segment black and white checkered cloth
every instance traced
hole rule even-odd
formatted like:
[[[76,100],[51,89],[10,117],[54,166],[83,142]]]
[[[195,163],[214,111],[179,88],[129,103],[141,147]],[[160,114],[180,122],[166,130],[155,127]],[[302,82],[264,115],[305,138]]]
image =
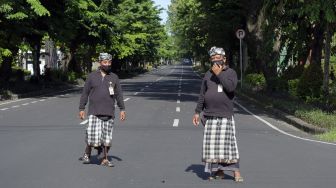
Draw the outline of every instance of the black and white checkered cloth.
[[[228,119],[229,118],[213,117],[207,117],[205,125],[203,141],[202,161],[208,163],[236,163],[239,159],[239,155],[236,137],[235,132],[235,125],[233,117]]]
[[[113,119],[107,120],[109,121],[104,121],[93,115],[90,115],[89,118],[89,122],[88,126],[86,130],[86,141],[88,145],[96,147],[102,145],[106,146],[110,146],[112,141],[113,126],[114,122]]]

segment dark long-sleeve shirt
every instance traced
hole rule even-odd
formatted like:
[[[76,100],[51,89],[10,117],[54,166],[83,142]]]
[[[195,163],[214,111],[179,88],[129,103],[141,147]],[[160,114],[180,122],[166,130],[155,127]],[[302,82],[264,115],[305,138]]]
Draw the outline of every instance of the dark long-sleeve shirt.
[[[209,70],[204,77],[202,83],[198,103],[195,110],[196,113],[200,113],[203,111],[204,116],[209,116],[231,118],[233,115],[233,105],[234,91],[237,85],[238,80],[236,72],[230,68],[224,70],[217,76]]]
[[[117,75],[113,73],[108,74],[103,77],[99,70],[89,74],[84,86],[82,94],[80,99],[79,110],[84,110],[87,103],[89,100],[88,115],[92,115],[111,116],[114,120],[115,114],[115,101],[117,101],[117,104],[120,110],[125,110],[123,98],[122,89]],[[110,85],[114,88],[114,94],[110,95],[109,89]]]

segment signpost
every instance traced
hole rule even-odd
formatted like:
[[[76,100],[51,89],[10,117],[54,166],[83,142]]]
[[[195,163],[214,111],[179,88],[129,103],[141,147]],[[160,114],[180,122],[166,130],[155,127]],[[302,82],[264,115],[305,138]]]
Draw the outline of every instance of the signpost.
[[[241,88],[242,88],[243,78],[243,74],[242,59],[242,40],[245,36],[245,31],[242,29],[238,29],[236,32],[236,36],[240,41],[240,73],[241,77],[240,80],[241,84]]]

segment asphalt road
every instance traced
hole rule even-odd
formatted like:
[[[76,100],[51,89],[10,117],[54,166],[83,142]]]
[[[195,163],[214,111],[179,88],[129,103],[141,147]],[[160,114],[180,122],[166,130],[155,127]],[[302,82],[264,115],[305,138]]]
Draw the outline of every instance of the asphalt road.
[[[101,167],[98,160],[93,157],[93,164],[84,165],[78,159],[83,153],[85,145],[84,140],[85,125],[77,118],[80,91],[65,92],[37,98],[32,98],[6,103],[0,103],[0,188],[68,188],[113,187],[117,188],[140,187],[147,188],[168,187],[183,188],[212,187],[285,188],[304,188],[327,187],[334,188],[336,184],[336,176],[334,172],[336,168],[336,146],[312,141],[310,136],[275,118],[267,112],[237,98],[236,102],[235,115],[238,142],[241,158],[241,172],[245,180],[242,184],[233,182],[232,173],[228,172],[225,180],[208,181],[201,159],[201,152],[203,127],[194,127],[191,122],[200,86],[200,79],[192,70],[190,65],[182,64],[163,67],[159,69],[132,79],[122,80],[127,116],[127,120],[123,122],[116,121],[113,136],[112,148],[110,154],[115,164],[114,168]]]

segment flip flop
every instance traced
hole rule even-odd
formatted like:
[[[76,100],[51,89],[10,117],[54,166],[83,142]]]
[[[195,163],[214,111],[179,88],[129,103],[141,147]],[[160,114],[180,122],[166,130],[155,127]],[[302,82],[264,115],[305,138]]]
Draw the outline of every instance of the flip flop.
[[[114,167],[114,165],[111,161],[107,160],[103,160],[101,163],[102,166],[110,167]]]
[[[243,182],[244,181],[243,177],[239,176],[240,177],[235,177],[235,182]]]

